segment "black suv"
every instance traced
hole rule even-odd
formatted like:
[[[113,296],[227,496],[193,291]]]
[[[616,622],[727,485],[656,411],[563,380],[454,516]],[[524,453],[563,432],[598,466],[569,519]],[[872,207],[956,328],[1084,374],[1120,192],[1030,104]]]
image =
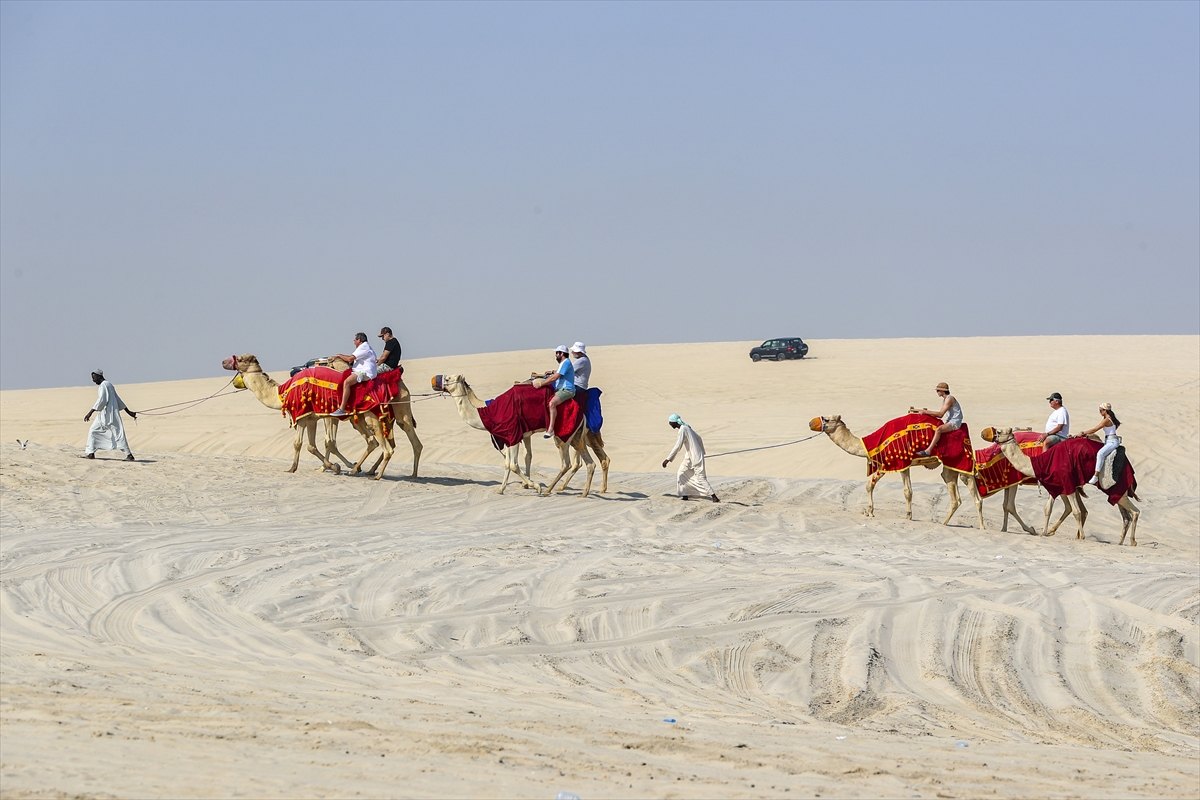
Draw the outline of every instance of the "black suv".
[[[807,354],[809,347],[799,337],[794,338],[787,338],[767,340],[761,345],[753,348],[750,352],[751,361],[757,362],[765,358],[772,358],[776,360],[795,359],[803,358]]]

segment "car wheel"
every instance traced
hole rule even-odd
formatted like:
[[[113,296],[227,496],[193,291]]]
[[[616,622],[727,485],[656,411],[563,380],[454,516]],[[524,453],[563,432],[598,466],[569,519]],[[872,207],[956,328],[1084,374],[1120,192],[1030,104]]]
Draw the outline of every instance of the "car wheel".
[[[775,360],[780,361],[785,360],[789,357],[786,351],[778,354]]]
[[[751,357],[752,362],[758,363],[761,359],[760,355],[756,353],[752,353],[750,357]]]

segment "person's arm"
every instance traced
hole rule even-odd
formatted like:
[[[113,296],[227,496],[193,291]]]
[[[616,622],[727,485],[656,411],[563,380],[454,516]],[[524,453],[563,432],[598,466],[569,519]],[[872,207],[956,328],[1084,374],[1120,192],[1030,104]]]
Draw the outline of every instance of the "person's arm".
[[[1107,418],[1102,418],[1101,420],[1097,425],[1090,429],[1082,432],[1073,438],[1083,438],[1100,431],[1108,422]]]
[[[948,395],[940,411],[935,412],[927,408],[916,409],[912,409],[910,413],[921,414],[931,416],[940,417],[946,414],[955,402],[953,396]]]
[[[679,434],[677,440],[668,457],[663,462],[662,467],[666,468],[669,463],[675,458],[683,446],[684,442],[684,428],[681,426],[679,430]]]
[[[103,386],[100,386],[98,393],[98,398],[93,406],[85,415],[83,419],[85,422],[90,421],[91,416],[97,411],[101,410],[107,406],[107,400]]]

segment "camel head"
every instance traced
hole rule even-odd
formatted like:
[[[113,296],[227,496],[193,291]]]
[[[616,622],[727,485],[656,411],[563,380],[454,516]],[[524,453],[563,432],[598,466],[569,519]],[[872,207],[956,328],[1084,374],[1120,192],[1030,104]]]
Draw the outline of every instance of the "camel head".
[[[263,372],[263,371],[256,357],[251,354],[244,354],[241,356],[230,355],[221,362],[224,369],[244,373]]]
[[[817,432],[823,432],[828,433],[842,424],[840,414],[827,417],[822,416],[813,418],[809,424],[810,430]]]
[[[224,369],[238,372],[233,381],[234,387],[238,389],[246,388],[242,375],[249,373],[264,373],[254,354],[244,354],[240,356],[231,355],[221,362]]]
[[[988,442],[994,442],[998,444],[1003,444],[1013,439],[1013,429],[1009,428],[1002,428],[986,427],[981,433],[982,438]]]
[[[431,386],[434,391],[447,393],[453,396],[464,396],[470,387],[461,375],[443,375],[439,374],[432,377],[431,382]]]

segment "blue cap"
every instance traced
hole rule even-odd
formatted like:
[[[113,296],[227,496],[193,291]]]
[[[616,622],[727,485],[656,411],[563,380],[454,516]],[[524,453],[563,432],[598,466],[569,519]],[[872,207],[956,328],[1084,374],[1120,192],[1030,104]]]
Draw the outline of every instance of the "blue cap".
[[[670,414],[668,421],[669,423],[673,423],[684,424],[684,422],[681,417],[677,414]]]

